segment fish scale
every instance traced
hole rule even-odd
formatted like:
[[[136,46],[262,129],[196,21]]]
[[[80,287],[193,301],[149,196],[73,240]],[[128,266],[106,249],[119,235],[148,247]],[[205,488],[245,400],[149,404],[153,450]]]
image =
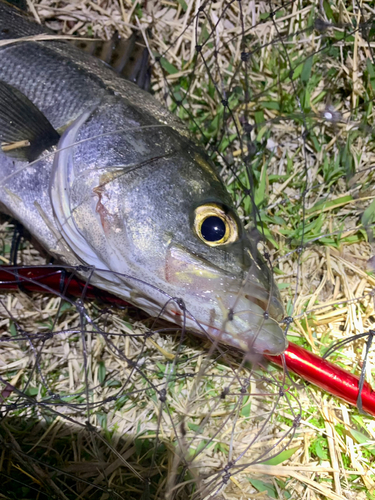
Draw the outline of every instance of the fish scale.
[[[84,72],[76,65],[44,45],[32,43],[16,44],[4,47],[1,52],[1,58],[0,79],[17,88],[33,102],[48,119],[56,130],[62,128],[77,117],[88,107],[99,101],[104,95],[104,84]],[[46,73],[41,80],[41,72],[40,63],[41,59]],[[28,68],[27,73],[20,68]]]
[[[238,216],[228,193],[214,166],[203,151],[192,142],[182,123],[149,94],[118,75],[104,63],[63,41],[19,41],[1,47],[0,90],[0,139],[3,151],[0,155],[0,200],[6,211],[22,223],[50,254],[68,265],[83,264],[91,268],[89,274],[92,283],[115,294],[154,315],[159,314],[181,326],[184,320],[188,328],[217,342],[249,352],[279,354],[288,346],[283,331],[278,322],[283,318],[283,309],[278,291],[270,272]],[[8,39],[42,33],[43,29],[0,1],[0,35]],[[210,231],[210,226],[223,228],[220,232]],[[11,120],[12,110],[21,120]]]

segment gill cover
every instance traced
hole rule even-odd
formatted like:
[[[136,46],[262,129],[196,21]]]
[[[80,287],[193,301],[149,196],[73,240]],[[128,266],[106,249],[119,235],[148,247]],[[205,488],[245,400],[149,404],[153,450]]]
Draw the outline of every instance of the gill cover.
[[[85,263],[95,267],[96,269],[109,270],[108,266],[103,262],[79,231],[75,223],[71,205],[71,188],[75,178],[75,174],[73,152],[78,133],[81,127],[90,116],[97,106],[94,106],[77,118],[64,132],[58,144],[54,159],[51,175],[50,186],[50,196],[56,222],[65,240],[77,256]]]

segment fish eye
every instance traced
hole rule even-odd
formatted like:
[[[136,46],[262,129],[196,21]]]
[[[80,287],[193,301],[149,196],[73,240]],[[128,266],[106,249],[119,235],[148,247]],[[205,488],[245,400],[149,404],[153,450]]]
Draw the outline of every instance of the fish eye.
[[[226,228],[225,223],[220,217],[216,216],[210,216],[203,220],[201,227],[201,234],[204,240],[210,242],[215,242],[221,240],[225,236]]]
[[[238,225],[235,219],[232,215],[217,204],[206,204],[201,206],[200,206],[195,210],[194,229],[198,237],[205,243],[210,246],[216,246],[231,243],[237,240],[238,236]]]

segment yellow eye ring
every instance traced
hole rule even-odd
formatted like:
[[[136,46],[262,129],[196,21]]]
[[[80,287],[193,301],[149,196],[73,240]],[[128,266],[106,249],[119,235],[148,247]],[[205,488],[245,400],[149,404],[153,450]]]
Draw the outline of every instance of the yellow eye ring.
[[[223,208],[213,203],[200,206],[195,210],[194,219],[194,229],[198,237],[209,246],[213,247],[232,243],[238,239],[238,226],[236,221],[232,215],[223,210]]]

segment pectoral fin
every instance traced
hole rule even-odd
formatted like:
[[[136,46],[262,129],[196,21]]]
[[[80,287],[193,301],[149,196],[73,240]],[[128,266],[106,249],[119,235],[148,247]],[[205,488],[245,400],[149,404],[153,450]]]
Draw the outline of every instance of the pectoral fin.
[[[40,110],[23,94],[18,90],[2,81],[0,81],[0,138],[1,150],[7,155],[20,160],[33,161],[45,150],[58,143],[60,136]]]

